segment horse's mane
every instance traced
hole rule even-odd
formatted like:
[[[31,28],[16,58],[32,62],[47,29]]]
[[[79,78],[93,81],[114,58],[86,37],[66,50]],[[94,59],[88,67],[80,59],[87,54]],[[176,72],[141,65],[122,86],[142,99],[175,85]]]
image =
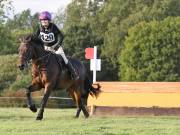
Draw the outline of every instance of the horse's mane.
[[[25,34],[27,35],[23,35],[20,39],[21,41],[26,42],[33,42],[33,43],[38,45],[43,46],[43,42],[37,37],[35,35],[29,34]]]
[[[43,46],[44,43],[38,38],[34,36],[31,36],[31,41],[35,43],[36,44]]]

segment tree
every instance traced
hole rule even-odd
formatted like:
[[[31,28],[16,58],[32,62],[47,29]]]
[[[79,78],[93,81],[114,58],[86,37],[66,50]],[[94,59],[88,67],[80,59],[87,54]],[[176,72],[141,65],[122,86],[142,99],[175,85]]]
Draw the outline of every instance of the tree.
[[[95,38],[94,36],[93,38],[91,27],[90,29],[89,25],[83,25],[81,26],[71,26],[67,31],[66,36],[64,42],[64,48],[67,53],[72,56],[76,57],[81,60],[84,60],[84,52],[85,48],[89,47],[93,47],[94,46],[96,41]]]
[[[12,19],[8,19],[6,23],[6,27],[14,31],[25,30],[33,30],[33,28],[35,28],[38,24],[39,20],[38,22],[38,13],[36,13],[33,15],[31,15],[31,11],[32,10],[28,9],[26,10],[25,10],[18,14],[17,15],[16,13]]]
[[[65,11],[62,9],[58,9],[58,12],[56,13],[54,18],[53,21],[56,25],[62,28],[64,24],[65,20]]]
[[[12,46],[11,34],[9,33],[11,33],[5,26],[5,21],[7,18],[5,14],[5,11],[4,10],[8,11],[11,10],[12,6],[11,5],[11,1],[7,0],[1,0],[0,3],[0,55],[4,54],[8,54],[14,51],[14,46]]]
[[[120,74],[120,79],[124,81],[180,81],[180,68],[179,70],[180,62],[180,17],[169,17],[161,21],[153,21],[148,23],[142,22],[136,25],[128,31],[128,36],[125,41],[125,45],[119,58],[119,61],[121,65]]]
[[[31,15],[31,11],[28,9],[29,10],[25,10],[18,14],[14,15],[14,17],[12,18],[8,18],[4,24],[0,28],[1,29],[0,34],[0,54],[12,54],[17,52],[18,44],[19,40],[18,40],[20,36],[25,35],[23,34],[28,34],[32,33],[35,28],[37,27],[38,23],[38,14]]]
[[[8,12],[12,10],[13,6],[11,4],[12,1],[10,0],[0,0],[0,24],[3,23],[4,23],[5,19],[9,18],[5,15],[5,11]]]
[[[95,16],[97,12],[102,6],[103,0],[73,0],[68,6],[65,12],[66,14],[66,19],[64,24],[65,28],[63,29],[65,29],[70,26],[79,24],[83,24],[90,23],[89,19],[93,16]]]
[[[13,45],[12,37],[10,33],[12,33],[5,28],[6,27],[0,26],[0,55],[9,54],[17,52],[16,46]]]
[[[179,16],[180,14],[179,10],[180,4],[180,0],[157,0],[159,1],[151,0],[110,0],[103,1],[103,4],[100,4],[102,0],[73,0],[71,4],[68,7],[66,11],[66,17],[64,27],[64,31],[66,35],[68,27],[85,25],[88,24],[92,31],[93,36],[96,37],[96,42],[100,51],[100,56],[103,60],[103,64],[109,66],[103,68],[103,72],[100,73],[102,78],[109,77],[108,80],[117,80],[118,76],[119,64],[118,59],[124,46],[125,37],[128,36],[128,29],[143,21],[149,22],[153,20],[160,21],[169,16]],[[114,76],[111,74],[114,73]]]
[[[157,20],[160,21],[169,16],[179,16],[180,14],[179,9],[180,5],[180,1],[178,0],[157,0],[159,1],[151,0],[120,0],[118,1],[114,0],[110,0],[105,6],[99,15],[101,20],[99,25],[97,26],[102,30],[98,30],[102,33],[104,42],[102,48],[102,54],[101,56],[111,63],[112,67],[111,71],[107,71],[107,72],[111,72],[112,71],[117,73],[119,68],[115,68],[120,66],[118,61],[118,57],[120,57],[121,53],[121,51],[124,46],[125,37],[128,36],[128,29],[132,27],[140,22],[144,21],[148,22],[153,20]]]

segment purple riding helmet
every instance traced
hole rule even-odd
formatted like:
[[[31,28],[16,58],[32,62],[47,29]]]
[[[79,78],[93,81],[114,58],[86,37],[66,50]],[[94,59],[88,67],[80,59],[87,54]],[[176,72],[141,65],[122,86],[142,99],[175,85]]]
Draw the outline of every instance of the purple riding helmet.
[[[44,11],[40,13],[39,16],[39,20],[47,20],[51,21],[52,18],[50,13],[48,11]]]

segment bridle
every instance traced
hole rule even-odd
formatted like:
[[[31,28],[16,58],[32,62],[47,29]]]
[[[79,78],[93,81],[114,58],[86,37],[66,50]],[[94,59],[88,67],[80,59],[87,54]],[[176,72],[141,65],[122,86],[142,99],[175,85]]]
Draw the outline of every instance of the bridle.
[[[19,57],[24,59],[26,61],[24,62],[29,62],[31,60],[32,52],[32,50],[31,52],[32,48],[30,47],[31,50],[29,50],[28,48],[28,53],[27,51],[26,55],[22,56],[19,56]],[[28,43],[21,43],[21,46],[27,46]]]
[[[44,60],[44,64],[47,63],[49,60],[49,58],[52,53],[50,52],[49,52],[46,54],[40,57],[37,56],[38,52],[37,53],[35,49],[33,49],[33,45],[30,45],[30,43],[23,42],[22,41],[20,46],[22,47],[26,47],[27,51],[24,55],[20,54],[19,57],[22,61],[23,59],[23,64],[19,65],[20,70],[22,68],[23,70],[24,67],[28,67],[28,63],[30,63],[30,61],[31,61],[33,57],[33,53],[36,54],[37,60],[36,58],[34,62],[36,62],[36,63],[42,60],[47,57],[48,57],[46,62]],[[40,50],[41,48],[41,51],[44,51],[43,48],[39,47]]]

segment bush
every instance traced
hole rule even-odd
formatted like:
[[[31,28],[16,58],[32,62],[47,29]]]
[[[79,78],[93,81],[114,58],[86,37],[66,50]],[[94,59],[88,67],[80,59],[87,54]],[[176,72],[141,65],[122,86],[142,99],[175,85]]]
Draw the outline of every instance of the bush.
[[[162,21],[153,21],[149,23],[142,22],[132,28],[128,32],[129,37],[126,37],[125,46],[119,58],[119,62],[121,66],[119,74],[121,80],[126,81],[179,81],[180,79],[180,42],[180,17],[169,17]]]
[[[0,59],[0,91],[2,91],[4,89],[9,87],[16,79],[18,72],[16,63],[17,59],[17,55],[9,55],[5,56],[1,56]]]
[[[0,27],[0,55],[11,54],[17,52],[17,47],[14,41],[12,36],[11,31],[9,31],[5,26],[4,28],[2,24]]]
[[[30,74],[29,70],[24,72],[19,71],[19,68],[17,66],[18,55],[16,54],[12,55],[2,55],[0,58],[0,88],[0,92],[1,92],[6,89],[12,89],[10,90],[16,91],[20,89],[25,88],[27,85],[31,83],[31,72]]]

